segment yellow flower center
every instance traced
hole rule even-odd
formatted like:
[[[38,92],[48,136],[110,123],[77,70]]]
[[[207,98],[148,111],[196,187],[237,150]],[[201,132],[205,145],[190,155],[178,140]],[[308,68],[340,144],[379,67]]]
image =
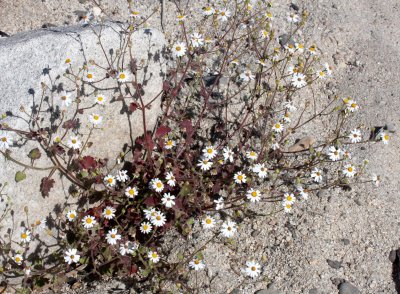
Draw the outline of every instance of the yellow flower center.
[[[206,219],[205,223],[206,221],[206,224],[211,224],[212,222],[212,220],[210,219]]]
[[[149,226],[145,224],[144,226],[143,224],[143,230],[146,230],[144,231],[148,230]]]
[[[41,223],[40,219],[39,221],[38,219],[35,224],[37,226],[39,226]]]
[[[111,210],[107,209],[106,211],[106,215],[111,215],[112,214]]]
[[[22,239],[26,239],[28,237],[26,233],[22,233],[21,236]]]
[[[162,183],[158,182],[156,185],[157,188],[161,188],[162,187]]]
[[[254,190],[251,194],[252,197],[256,197],[257,196],[257,192],[255,191]]]
[[[88,75],[87,73],[87,78],[90,79],[94,78],[93,77],[93,76],[90,72]]]
[[[242,180],[243,178],[242,174],[241,176],[240,174],[238,177],[238,180]]]
[[[286,208],[289,209],[291,209],[291,205],[290,204],[286,204]]]
[[[221,16],[225,16],[226,15],[225,12],[221,12]]]
[[[351,106],[352,108],[356,108],[357,106],[357,104],[356,103],[352,103]]]
[[[384,136],[384,140],[388,141],[389,139],[389,135],[385,134]]]
[[[210,154],[213,152],[213,149],[209,148],[208,150],[207,148],[207,153]]]
[[[287,197],[287,201],[292,201],[292,197],[290,195],[288,196]]]
[[[98,115],[94,115],[93,118],[95,120],[99,120],[99,116]]]
[[[172,146],[173,142],[174,141],[170,140],[166,142],[168,143],[167,144],[168,146]]]
[[[160,221],[161,219],[162,218],[158,215],[157,217],[156,215],[156,220]]]
[[[176,51],[181,51],[182,50],[181,46],[176,46]]]
[[[176,17],[180,20],[184,19],[184,16],[182,15],[178,15],[178,17]]]
[[[152,258],[157,258],[158,257],[157,253],[152,253]]]
[[[196,265],[200,264],[200,260],[196,259],[195,258],[194,262]]]
[[[108,178],[107,181],[110,185],[113,181],[113,179],[112,178]]]
[[[87,218],[86,221],[87,224],[91,224],[92,223],[92,219],[91,218]]]
[[[75,139],[73,139],[70,141],[74,144],[78,143],[77,142],[77,140]]]
[[[322,174],[320,172],[316,172],[316,176],[320,176]]]
[[[125,79],[126,77],[127,76],[123,73],[122,72],[119,76],[120,79]]]
[[[65,100],[63,101],[67,100],[67,96],[63,96],[62,95],[61,100]]]
[[[69,218],[74,219],[75,218],[75,214],[71,213],[69,216]]]
[[[227,227],[227,230],[230,231],[233,229],[231,227]]]
[[[70,259],[72,260],[76,257],[74,255],[70,255]]]
[[[130,189],[129,192],[130,195],[134,195],[135,194],[135,190],[134,189]]]
[[[280,127],[280,124],[276,124],[275,127],[276,129],[280,129],[281,125]]]
[[[348,170],[350,172],[354,171],[353,170],[353,168],[352,167],[348,167],[347,171]]]
[[[103,101],[103,97],[99,96],[98,99],[98,101]]]
[[[256,271],[256,267],[254,266],[252,266],[251,269],[252,271]]]
[[[16,257],[15,260],[17,263],[21,262],[21,258],[20,257]]]
[[[207,11],[211,11],[213,9],[210,7],[205,7],[204,10]]]
[[[71,59],[69,58],[68,57],[65,61],[66,65],[67,64],[71,63]]]
[[[115,234],[111,234],[111,238],[113,239],[117,236]]]

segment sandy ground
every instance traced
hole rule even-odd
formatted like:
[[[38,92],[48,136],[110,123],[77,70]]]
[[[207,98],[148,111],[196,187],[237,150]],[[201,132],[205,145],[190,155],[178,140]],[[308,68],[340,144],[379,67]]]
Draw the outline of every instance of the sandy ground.
[[[244,228],[256,232],[252,238],[245,234],[240,234],[238,242],[250,250],[259,250],[258,256],[266,255],[267,259],[264,269],[270,280],[237,288],[237,293],[253,293],[257,290],[265,288],[270,281],[274,284],[274,288],[285,293],[338,293],[338,284],[343,280],[349,281],[363,293],[397,293],[392,278],[392,265],[388,257],[390,251],[400,247],[400,200],[398,190],[400,178],[399,139],[395,137],[386,148],[381,144],[372,144],[366,148],[354,150],[357,158],[368,158],[370,162],[370,171],[382,175],[384,180],[379,189],[370,185],[357,187],[350,192],[332,191],[311,199],[301,212],[289,218],[285,216],[259,224],[243,224]],[[380,126],[388,123],[397,131],[400,118],[399,76],[398,65],[400,53],[400,38],[399,23],[400,1],[390,0],[378,2],[370,0],[349,1],[345,0],[304,0],[297,3],[311,12],[311,16],[304,34],[312,37],[323,52],[323,57],[336,67],[335,77],[320,93],[327,95],[333,93],[354,97],[361,105],[362,109],[355,125]],[[57,25],[76,23],[75,10],[81,10],[85,7],[76,1],[34,0],[21,1],[1,0],[0,5],[0,30],[10,34],[40,27],[46,23]],[[235,289],[237,283],[234,276],[222,270],[214,282],[218,285],[211,290],[204,290],[204,293],[225,293]],[[126,13],[122,5],[125,1],[110,2],[107,7],[117,18]],[[213,259],[220,261],[227,252],[210,252],[209,257],[211,264]],[[276,1],[278,7],[288,7],[289,1]],[[335,268],[328,264],[327,260],[339,261]],[[151,24],[160,27],[157,19]],[[147,1],[152,4],[158,1]]]

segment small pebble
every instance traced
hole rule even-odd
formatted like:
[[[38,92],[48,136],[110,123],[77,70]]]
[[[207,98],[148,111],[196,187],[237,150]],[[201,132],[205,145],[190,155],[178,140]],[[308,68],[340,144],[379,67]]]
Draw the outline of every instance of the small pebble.
[[[361,293],[358,288],[351,284],[351,283],[348,282],[344,282],[340,284],[338,288],[339,290],[339,294],[361,294]]]
[[[327,259],[327,262],[329,266],[335,269],[338,269],[342,267],[342,265],[340,261],[338,261]]]

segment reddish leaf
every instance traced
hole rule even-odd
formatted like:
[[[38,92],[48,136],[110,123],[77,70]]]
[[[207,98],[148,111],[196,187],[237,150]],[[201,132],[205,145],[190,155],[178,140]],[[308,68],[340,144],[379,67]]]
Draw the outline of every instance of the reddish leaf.
[[[155,134],[155,138],[159,138],[162,137],[170,132],[172,130],[168,127],[163,125],[161,125],[157,130]]]
[[[73,129],[77,127],[79,123],[78,120],[69,120],[64,122],[62,127],[66,129]]]
[[[55,181],[52,179],[48,177],[43,177],[41,181],[40,190],[43,197],[48,197],[49,195],[50,190],[53,188]]]
[[[164,81],[163,84],[163,90],[164,92],[168,92],[170,89],[170,85],[168,81]]]
[[[97,166],[97,162],[94,157],[88,156],[84,156],[83,158],[79,163],[81,168],[84,169],[89,170],[87,169],[96,168]]]
[[[131,103],[130,104],[129,109],[132,113],[137,110],[137,109],[139,106],[137,103],[133,102]]]
[[[147,197],[144,201],[145,202],[142,202],[148,206],[155,206],[157,202],[158,202],[156,197],[154,196],[149,196],[151,197]]]
[[[184,128],[188,134],[191,133],[189,134],[193,133],[193,127],[192,123],[190,119],[185,119],[187,120],[183,120],[180,124],[181,128]]]
[[[149,148],[150,150],[154,150],[153,149],[155,145],[154,141],[152,140],[152,136],[150,134],[146,134],[145,137],[145,146]]]

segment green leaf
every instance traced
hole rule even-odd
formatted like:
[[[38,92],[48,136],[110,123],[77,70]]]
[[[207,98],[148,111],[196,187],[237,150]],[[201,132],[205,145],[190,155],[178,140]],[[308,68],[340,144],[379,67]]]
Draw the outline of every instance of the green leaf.
[[[17,183],[23,181],[25,178],[26,180],[26,174],[22,171],[17,171],[15,175],[15,180]]]
[[[27,156],[33,160],[36,160],[40,158],[41,157],[41,153],[39,149],[37,148],[32,149]]]

